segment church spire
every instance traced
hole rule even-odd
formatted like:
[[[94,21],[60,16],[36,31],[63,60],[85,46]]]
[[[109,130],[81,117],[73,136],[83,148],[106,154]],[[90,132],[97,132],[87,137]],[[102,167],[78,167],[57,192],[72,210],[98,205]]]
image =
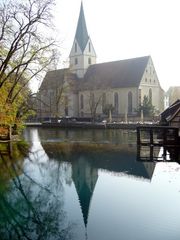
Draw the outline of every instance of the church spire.
[[[85,17],[84,15],[83,4],[81,1],[81,5],[79,17],[76,31],[75,37],[82,51],[83,52],[87,44],[87,42],[89,38],[86,25]]]
[[[81,3],[80,12],[77,25],[75,36],[72,48],[69,56],[70,60],[70,70],[77,75],[78,78],[83,78],[85,74],[87,69],[91,64],[95,64],[96,62],[96,54],[92,43],[90,38],[88,34],[85,18],[82,1]]]

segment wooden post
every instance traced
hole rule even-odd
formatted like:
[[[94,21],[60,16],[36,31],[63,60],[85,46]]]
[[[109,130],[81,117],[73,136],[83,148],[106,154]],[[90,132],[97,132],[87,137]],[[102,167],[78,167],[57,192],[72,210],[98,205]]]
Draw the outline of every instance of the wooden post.
[[[141,144],[140,135],[140,129],[141,128],[137,127],[137,145],[140,145]]]
[[[137,152],[136,159],[137,161],[141,160],[141,147],[139,143],[137,146]]]
[[[10,141],[12,137],[12,129],[10,124],[9,126],[8,137]]]
[[[175,138],[175,145],[178,145],[178,135],[179,129],[175,129],[174,131],[176,132],[174,134]]]
[[[153,129],[151,128],[149,128],[150,138],[150,144],[153,145],[154,144],[153,139]]]
[[[163,132],[163,145],[166,145],[167,143],[167,135],[166,137],[168,129],[165,129],[164,127]]]
[[[167,148],[163,147],[163,160],[166,160],[166,158],[167,152],[166,154],[166,149]]]
[[[150,146],[150,161],[153,161],[153,157],[154,147],[152,146]]]

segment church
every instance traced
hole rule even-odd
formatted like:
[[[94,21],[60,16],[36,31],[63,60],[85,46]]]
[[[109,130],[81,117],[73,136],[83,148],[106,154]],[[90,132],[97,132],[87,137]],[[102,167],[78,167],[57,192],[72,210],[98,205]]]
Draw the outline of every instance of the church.
[[[147,96],[157,111],[160,112],[163,110],[163,106],[164,92],[161,87],[151,56],[146,56],[110,62],[100,63],[96,63],[96,54],[94,46],[88,33],[84,13],[83,5],[81,2],[80,12],[74,39],[69,57],[69,68],[60,69],[47,72],[47,73],[39,89],[38,98],[40,101],[37,114],[39,118],[54,117],[100,117],[105,116],[108,107],[112,109],[112,117],[116,119],[121,119],[126,115],[129,117],[133,117],[137,115],[137,109],[142,104],[144,96]]]

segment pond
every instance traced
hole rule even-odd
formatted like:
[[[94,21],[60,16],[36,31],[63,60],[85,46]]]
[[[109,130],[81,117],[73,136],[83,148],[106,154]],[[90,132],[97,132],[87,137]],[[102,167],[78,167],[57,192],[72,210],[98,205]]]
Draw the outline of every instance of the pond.
[[[71,130],[40,128],[27,128],[24,132],[25,142],[6,144],[0,144],[0,232],[1,240],[15,239],[41,239],[53,240],[57,239],[84,240],[180,240],[180,166],[177,159],[173,159],[174,155],[169,155],[165,162],[162,148],[150,149],[137,149],[136,142],[136,135],[135,131],[119,130]]]

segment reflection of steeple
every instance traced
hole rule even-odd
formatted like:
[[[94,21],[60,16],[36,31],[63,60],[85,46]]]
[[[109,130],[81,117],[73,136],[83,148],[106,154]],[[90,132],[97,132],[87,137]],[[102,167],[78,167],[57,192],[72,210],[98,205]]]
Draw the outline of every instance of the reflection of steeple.
[[[89,209],[91,200],[96,183],[98,177],[98,173],[97,169],[92,167],[92,165],[86,160],[88,159],[80,158],[75,161],[73,161],[72,166],[72,178],[74,182],[79,199],[82,211],[85,226],[87,226]]]

